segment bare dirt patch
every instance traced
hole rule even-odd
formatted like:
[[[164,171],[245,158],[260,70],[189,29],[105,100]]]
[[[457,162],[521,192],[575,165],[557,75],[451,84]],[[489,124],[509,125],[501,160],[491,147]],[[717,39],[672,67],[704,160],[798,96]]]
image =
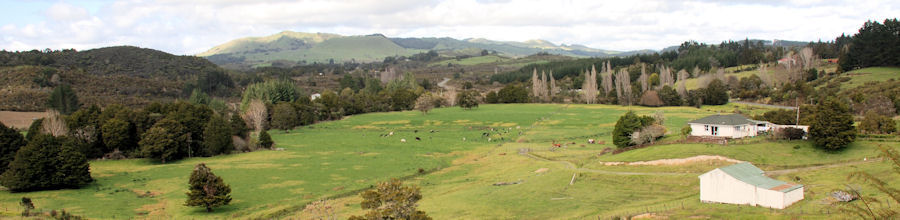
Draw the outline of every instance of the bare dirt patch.
[[[20,129],[26,129],[30,126],[34,119],[43,118],[47,116],[47,112],[24,112],[4,111],[0,111],[0,122],[9,127]]]
[[[699,155],[694,157],[682,158],[668,159],[664,159],[649,161],[625,162],[602,162],[602,164],[607,166],[630,165],[679,165],[696,162],[714,160],[719,160],[728,162],[739,163],[744,161],[737,160],[722,156],[716,155]]]

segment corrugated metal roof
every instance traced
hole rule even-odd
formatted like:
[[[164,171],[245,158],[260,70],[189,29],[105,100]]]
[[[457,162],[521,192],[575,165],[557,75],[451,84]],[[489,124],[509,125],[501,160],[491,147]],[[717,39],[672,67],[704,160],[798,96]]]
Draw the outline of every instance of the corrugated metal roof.
[[[743,182],[762,188],[784,192],[789,192],[795,189],[802,187],[802,185],[789,183],[777,180],[764,176],[764,171],[747,162],[744,162],[720,168],[718,168],[733,177]]]
[[[729,115],[713,115],[698,119],[689,122],[687,123],[706,124],[729,125],[757,124],[742,115],[738,114],[731,114]]]

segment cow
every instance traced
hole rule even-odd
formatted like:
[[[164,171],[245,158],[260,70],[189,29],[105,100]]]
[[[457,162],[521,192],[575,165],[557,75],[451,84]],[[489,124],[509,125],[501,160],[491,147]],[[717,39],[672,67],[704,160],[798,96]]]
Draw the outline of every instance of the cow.
[[[419,137],[415,137],[415,140],[420,141],[421,141],[421,138]]]
[[[401,141],[400,139],[401,143],[406,143],[406,139],[401,139]]]

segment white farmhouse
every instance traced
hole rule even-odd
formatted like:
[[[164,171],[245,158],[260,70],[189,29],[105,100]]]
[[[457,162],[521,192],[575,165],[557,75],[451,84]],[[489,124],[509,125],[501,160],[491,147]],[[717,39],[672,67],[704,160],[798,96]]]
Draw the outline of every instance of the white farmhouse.
[[[783,209],[804,198],[804,185],[783,182],[765,176],[763,171],[749,163],[744,162],[712,170],[699,176],[700,182],[700,202],[715,203],[742,204],[780,209]]]
[[[709,136],[729,138],[739,138],[756,136],[761,132],[769,131],[772,128],[773,124],[765,121],[760,121],[752,120],[738,114],[733,114],[729,115],[713,115],[688,122],[691,128],[691,136]]]

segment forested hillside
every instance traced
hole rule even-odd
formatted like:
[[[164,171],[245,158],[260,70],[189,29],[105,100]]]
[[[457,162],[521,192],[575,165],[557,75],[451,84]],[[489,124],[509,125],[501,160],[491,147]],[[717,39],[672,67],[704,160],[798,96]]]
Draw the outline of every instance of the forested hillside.
[[[97,104],[104,105],[115,103],[133,106],[141,106],[153,101],[168,101],[180,98],[186,98],[195,87],[211,94],[226,95],[230,93],[233,84],[222,69],[205,59],[191,56],[177,56],[156,50],[125,46],[80,51],[70,50],[54,50],[14,52],[0,51],[0,106],[0,110],[31,111],[40,111],[44,109],[51,92],[54,88],[63,85],[69,85],[76,93],[80,103],[87,105]]]

